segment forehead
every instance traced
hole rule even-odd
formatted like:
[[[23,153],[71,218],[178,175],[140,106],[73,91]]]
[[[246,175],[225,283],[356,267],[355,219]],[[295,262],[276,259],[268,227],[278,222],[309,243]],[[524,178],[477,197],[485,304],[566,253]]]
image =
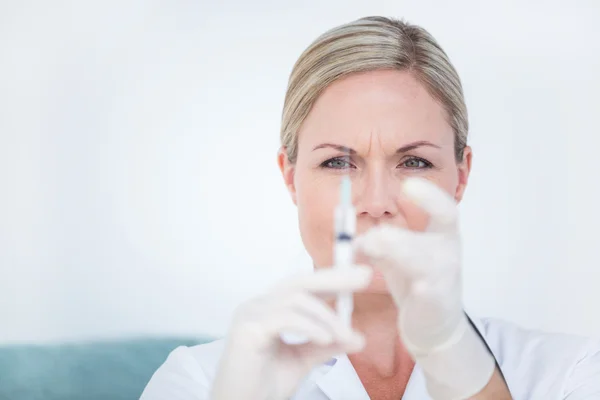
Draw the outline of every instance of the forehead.
[[[428,140],[441,144],[453,142],[453,135],[451,127],[448,123],[447,114],[441,105],[429,94],[425,88],[410,72],[393,70],[380,70],[350,75],[335,82],[325,89],[313,106],[299,133],[299,145],[310,145],[325,139],[348,144],[360,145],[361,138],[377,135],[380,140],[395,146],[402,142],[421,140]]]

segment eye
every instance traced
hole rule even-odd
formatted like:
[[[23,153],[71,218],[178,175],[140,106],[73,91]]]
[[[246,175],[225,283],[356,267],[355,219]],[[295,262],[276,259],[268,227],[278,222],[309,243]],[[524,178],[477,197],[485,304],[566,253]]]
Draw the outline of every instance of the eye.
[[[411,157],[402,162],[401,166],[405,168],[412,169],[425,169],[430,168],[433,166],[430,162],[418,157]]]
[[[348,159],[348,157],[337,157],[327,160],[321,164],[321,167],[331,169],[343,169],[352,168],[352,165]]]

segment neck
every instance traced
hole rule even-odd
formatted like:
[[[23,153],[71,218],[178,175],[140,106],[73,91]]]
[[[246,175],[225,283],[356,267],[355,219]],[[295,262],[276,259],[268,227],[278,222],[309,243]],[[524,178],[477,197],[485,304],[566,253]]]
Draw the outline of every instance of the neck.
[[[361,369],[366,370],[375,375],[382,378],[410,375],[414,366],[414,362],[400,340],[397,322],[398,311],[393,300],[389,294],[369,294],[363,293],[354,295],[354,305],[353,322],[354,328],[366,336],[366,345],[362,352],[353,354],[349,357],[357,371]]]

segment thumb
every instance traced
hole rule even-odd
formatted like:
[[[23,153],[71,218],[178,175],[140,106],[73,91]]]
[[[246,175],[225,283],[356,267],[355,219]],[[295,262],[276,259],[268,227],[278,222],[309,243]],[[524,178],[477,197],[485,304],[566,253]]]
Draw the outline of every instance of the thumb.
[[[337,355],[349,353],[354,353],[362,351],[364,349],[366,342],[364,336],[361,334],[356,333],[348,342],[343,343],[339,342],[335,342],[329,345],[324,346],[312,343],[296,346],[296,350],[300,358],[305,365],[312,368],[329,360]]]

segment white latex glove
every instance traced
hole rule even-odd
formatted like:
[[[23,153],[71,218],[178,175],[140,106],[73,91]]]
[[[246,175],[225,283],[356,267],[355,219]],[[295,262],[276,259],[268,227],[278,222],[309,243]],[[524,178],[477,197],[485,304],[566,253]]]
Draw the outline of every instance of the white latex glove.
[[[430,215],[430,223],[425,233],[380,224],[355,240],[356,248],[370,259],[373,266],[381,271],[399,310],[398,322],[400,334],[404,344],[426,375],[427,387],[432,399],[442,400],[468,399],[482,390],[488,383],[495,368],[495,360],[469,323],[463,310],[461,276],[461,243],[458,227],[458,214],[455,200],[431,182],[418,178],[410,178],[405,181],[403,187],[404,194],[414,203]]]
[[[353,292],[366,287],[371,280],[372,270],[361,265],[345,269],[320,269],[309,275],[295,278],[277,287],[266,295],[243,304],[236,312],[227,339],[227,344],[216,375],[211,400],[251,399],[256,400],[282,400],[291,397],[300,382],[311,369],[336,355],[360,351],[364,346],[364,337],[343,323],[334,311],[323,300],[341,293]],[[289,333],[306,338],[310,343],[298,345],[289,345],[282,342],[279,335]]]

